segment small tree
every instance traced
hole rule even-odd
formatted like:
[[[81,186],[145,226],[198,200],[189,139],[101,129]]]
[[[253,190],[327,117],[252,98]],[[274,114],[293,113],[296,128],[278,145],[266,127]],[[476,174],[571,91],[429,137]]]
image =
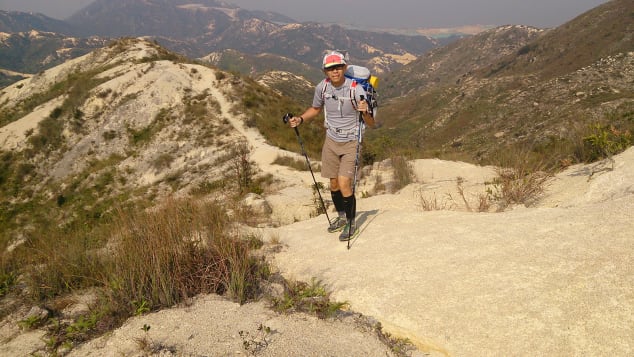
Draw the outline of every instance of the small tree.
[[[232,149],[231,169],[237,185],[239,194],[243,194],[249,191],[254,181],[255,171],[254,164],[250,159],[250,147],[244,142]]]

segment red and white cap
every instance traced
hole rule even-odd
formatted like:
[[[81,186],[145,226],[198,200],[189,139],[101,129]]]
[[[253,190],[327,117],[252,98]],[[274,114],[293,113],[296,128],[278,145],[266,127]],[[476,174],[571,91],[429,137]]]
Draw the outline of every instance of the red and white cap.
[[[346,63],[344,57],[344,55],[339,52],[335,51],[331,51],[324,56],[323,61],[323,68],[326,69],[334,66],[341,65],[345,65]]]

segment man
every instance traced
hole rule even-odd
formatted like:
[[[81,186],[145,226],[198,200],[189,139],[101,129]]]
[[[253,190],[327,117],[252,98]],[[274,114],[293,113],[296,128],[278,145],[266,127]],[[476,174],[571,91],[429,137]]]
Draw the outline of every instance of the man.
[[[367,103],[364,99],[366,94],[364,88],[344,76],[347,66],[344,55],[337,51],[333,51],[326,54],[323,59],[323,70],[326,76],[315,88],[312,106],[307,109],[302,115],[290,119],[289,124],[292,128],[296,127],[315,118],[324,109],[326,136],[322,151],[322,177],[329,179],[332,200],[339,215],[329,223],[328,232],[342,231],[339,237],[340,241],[347,241],[353,238],[358,231],[355,223],[356,207],[356,200],[352,188],[355,172],[355,162],[357,158],[357,147],[360,143],[358,136],[360,132],[359,111],[366,126],[375,127],[375,121]]]

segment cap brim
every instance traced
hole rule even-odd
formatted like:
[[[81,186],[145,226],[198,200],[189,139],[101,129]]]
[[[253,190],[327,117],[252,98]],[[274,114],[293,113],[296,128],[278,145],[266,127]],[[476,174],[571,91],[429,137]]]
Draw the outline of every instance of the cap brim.
[[[324,69],[325,69],[337,66],[344,65],[345,65],[345,63],[339,62],[335,63],[329,63],[325,65],[324,64]]]

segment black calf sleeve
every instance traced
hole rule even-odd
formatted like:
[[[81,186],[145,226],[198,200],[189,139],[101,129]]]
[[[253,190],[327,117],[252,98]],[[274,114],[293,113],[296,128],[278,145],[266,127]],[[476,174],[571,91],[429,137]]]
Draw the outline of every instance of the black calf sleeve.
[[[353,195],[349,197],[343,197],[344,206],[345,206],[346,217],[348,220],[353,219],[355,218],[356,214],[356,197]]]
[[[343,212],[345,211],[344,198],[340,190],[336,191],[331,191],[331,197],[334,205],[337,212]]]

